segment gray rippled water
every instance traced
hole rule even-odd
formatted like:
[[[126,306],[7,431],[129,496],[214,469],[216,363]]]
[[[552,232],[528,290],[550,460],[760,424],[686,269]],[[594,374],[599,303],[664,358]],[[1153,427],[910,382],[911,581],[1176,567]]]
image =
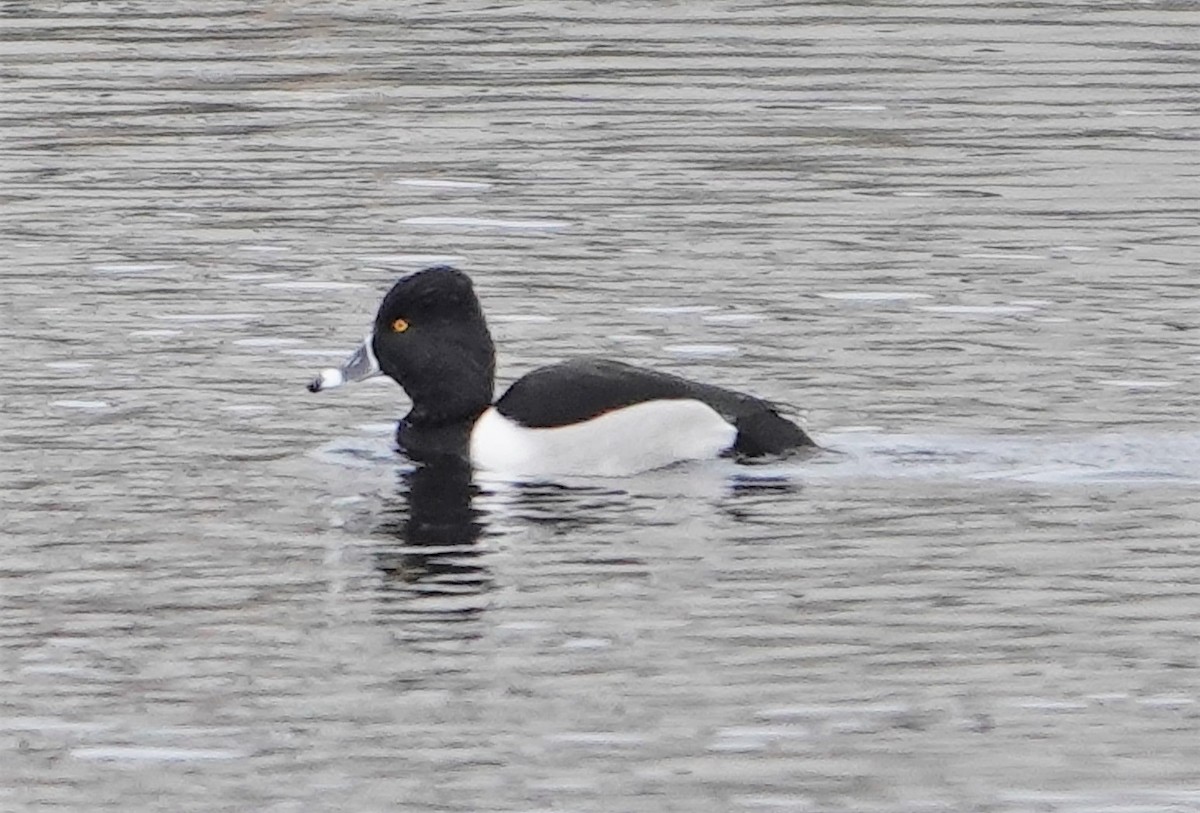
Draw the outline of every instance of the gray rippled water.
[[[0,809],[116,811],[1094,811],[1195,810],[1200,804],[1197,668],[1200,609],[1197,394],[1200,15],[1183,2],[630,3],[134,2],[0,3],[0,412]],[[390,434],[405,399],[388,381],[311,396],[303,383],[360,339],[379,296],[399,274],[449,261],[473,274],[496,335],[504,383],[542,363],[580,354],[607,355],[745,389],[794,405],[827,452],[813,461],[742,468],[719,462],[620,480],[522,484],[473,481],[468,472],[415,470],[392,452]]]

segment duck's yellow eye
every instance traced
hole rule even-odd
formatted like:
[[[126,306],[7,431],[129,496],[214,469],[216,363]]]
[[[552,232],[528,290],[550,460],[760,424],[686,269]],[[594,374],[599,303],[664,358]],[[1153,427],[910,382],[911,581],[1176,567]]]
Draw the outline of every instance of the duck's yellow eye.
[[[391,326],[394,332],[401,333],[405,331],[409,328],[409,323],[403,319],[396,319]]]

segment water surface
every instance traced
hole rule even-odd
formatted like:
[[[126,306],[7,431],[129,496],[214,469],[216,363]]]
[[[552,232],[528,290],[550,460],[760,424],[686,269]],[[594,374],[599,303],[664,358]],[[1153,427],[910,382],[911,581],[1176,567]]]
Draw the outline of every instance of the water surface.
[[[6,810],[1187,811],[1200,804],[1196,642],[1200,632],[1197,394],[1197,17],[1186,5],[1165,2],[984,6],[955,3],[356,3],[1,4],[0,93],[1,513],[0,807]],[[303,383],[359,341],[380,295],[397,275],[447,261],[472,273],[497,338],[503,384],[539,364],[579,354],[611,355],[793,403],[828,453],[811,462],[742,468],[719,462],[630,479],[523,484],[475,482],[464,472],[414,470],[390,450],[391,424],[406,402],[388,381],[311,396]]]

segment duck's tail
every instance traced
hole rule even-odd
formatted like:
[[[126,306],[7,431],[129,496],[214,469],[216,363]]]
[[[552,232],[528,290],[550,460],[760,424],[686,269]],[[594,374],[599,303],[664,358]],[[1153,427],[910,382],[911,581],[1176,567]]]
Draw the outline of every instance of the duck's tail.
[[[773,408],[763,404],[763,408],[743,412],[735,417],[734,424],[737,434],[732,451],[737,458],[754,458],[768,456],[786,456],[804,450],[817,450],[817,445],[802,429],[776,412]]]

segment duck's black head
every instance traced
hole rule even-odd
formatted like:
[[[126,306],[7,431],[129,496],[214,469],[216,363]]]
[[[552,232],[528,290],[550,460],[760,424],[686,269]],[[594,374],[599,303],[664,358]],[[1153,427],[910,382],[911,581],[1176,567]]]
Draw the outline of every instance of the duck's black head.
[[[382,372],[396,381],[410,396],[414,407],[405,420],[415,426],[437,426],[473,419],[492,402],[494,382],[494,346],[471,281],[466,274],[448,266],[435,266],[400,279],[383,298],[376,315],[372,335],[341,369],[324,371],[309,388],[315,391]]]
[[[413,274],[398,281],[383,299],[375,319],[372,346],[381,370],[403,387],[413,401],[414,408],[408,419],[410,423],[441,423],[475,416],[492,402],[494,382],[494,346],[471,281],[466,274],[448,266],[436,266]]]

